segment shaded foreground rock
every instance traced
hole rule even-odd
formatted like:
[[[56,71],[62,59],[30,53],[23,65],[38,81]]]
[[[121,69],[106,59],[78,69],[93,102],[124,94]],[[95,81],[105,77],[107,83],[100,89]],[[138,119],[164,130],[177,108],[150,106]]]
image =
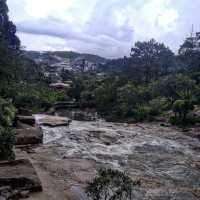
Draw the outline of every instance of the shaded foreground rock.
[[[12,194],[14,190],[19,191],[23,193],[28,191],[31,192],[38,192],[42,191],[42,188],[41,183],[32,165],[29,160],[25,159],[20,159],[22,160],[18,160],[7,162],[1,162],[0,165],[0,188],[5,188],[1,190],[12,190]]]
[[[27,116],[32,116],[32,111],[24,108],[19,108],[18,111],[19,116],[20,115]]]
[[[71,120],[69,118],[63,117],[53,116],[48,115],[44,116],[40,121],[40,124],[44,126],[54,127],[63,126],[68,126],[70,124]]]
[[[35,117],[33,116],[26,116],[18,115],[17,118],[18,121],[22,123],[27,124],[31,126],[35,126]]]
[[[14,190],[9,186],[3,186],[5,187],[0,187],[0,199],[3,200],[17,200],[27,198],[29,197],[29,193],[31,192],[27,191],[24,191]]]
[[[16,145],[22,145],[35,144],[39,144],[43,142],[43,134],[41,129],[37,127],[28,127],[30,128],[17,129],[15,130],[16,136]]]

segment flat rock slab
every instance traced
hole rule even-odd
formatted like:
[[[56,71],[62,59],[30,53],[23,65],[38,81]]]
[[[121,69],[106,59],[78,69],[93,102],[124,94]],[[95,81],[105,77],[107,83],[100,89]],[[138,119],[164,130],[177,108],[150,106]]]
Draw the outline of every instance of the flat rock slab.
[[[41,183],[38,177],[36,172],[31,163],[28,159],[20,159],[22,160],[18,160],[7,162],[1,162],[0,165],[0,187],[2,187],[6,186],[10,187],[14,190],[23,191],[38,192],[42,191],[42,188]]]
[[[31,126],[35,126],[35,121],[36,123],[35,118],[34,116],[26,116],[18,115],[17,117],[18,118],[16,119],[22,123],[27,124]]]
[[[39,144],[43,142],[43,135],[42,130],[38,127],[29,127],[31,128],[15,129],[16,137],[16,145],[22,145],[35,144]]]
[[[71,120],[71,119],[65,117],[51,116],[46,116],[48,115],[44,116],[40,121],[40,124],[44,126],[55,127],[64,126],[68,126],[70,124]]]

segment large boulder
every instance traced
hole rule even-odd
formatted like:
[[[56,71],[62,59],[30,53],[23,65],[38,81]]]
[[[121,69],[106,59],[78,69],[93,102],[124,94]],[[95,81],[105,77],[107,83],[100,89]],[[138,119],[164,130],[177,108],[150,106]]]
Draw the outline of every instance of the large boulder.
[[[41,129],[37,127],[29,127],[31,128],[15,129],[16,137],[16,145],[25,145],[34,144],[38,144],[43,142],[43,134]]]
[[[41,183],[39,179],[35,170],[32,165],[28,159],[22,159],[20,160],[19,160],[3,162],[0,163],[0,187],[4,187],[6,186],[12,188],[12,190],[25,191],[35,192],[39,192],[43,190],[42,189]]]

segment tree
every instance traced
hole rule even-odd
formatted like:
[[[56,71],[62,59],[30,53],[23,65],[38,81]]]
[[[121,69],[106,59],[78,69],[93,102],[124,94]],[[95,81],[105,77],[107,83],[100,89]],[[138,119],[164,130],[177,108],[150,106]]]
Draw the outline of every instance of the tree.
[[[9,48],[10,49],[14,51],[18,51],[20,48],[20,41],[18,37],[16,35],[16,26],[9,20],[8,13],[8,8],[6,2],[6,0],[0,0],[0,42],[5,42]]]
[[[173,75],[170,75],[163,77],[158,80],[154,82],[150,85],[150,89],[154,97],[165,97],[171,99],[172,101],[173,102],[178,99],[179,99],[179,93],[187,90],[192,92],[195,93],[197,89],[197,86],[195,81],[193,80],[188,76],[181,74],[177,74]]]
[[[180,99],[175,101],[173,105],[173,111],[175,114],[175,118],[179,117],[184,123],[186,119],[188,113],[194,109],[194,97],[191,91],[187,90],[186,91],[179,93]],[[178,117],[177,115],[178,113]]]
[[[151,41],[143,42],[139,42],[135,43],[135,45],[131,50],[131,52],[132,62],[139,67],[138,69],[143,72],[145,78],[145,82],[148,83],[153,78],[157,78],[159,75],[168,73],[170,69],[173,65],[174,59],[174,55],[172,51],[167,47],[164,44],[158,43],[153,39],[149,40]]]

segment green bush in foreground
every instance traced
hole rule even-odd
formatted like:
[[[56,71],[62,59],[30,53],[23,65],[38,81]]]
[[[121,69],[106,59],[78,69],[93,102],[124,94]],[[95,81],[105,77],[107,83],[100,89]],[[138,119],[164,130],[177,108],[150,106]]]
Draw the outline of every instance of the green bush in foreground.
[[[14,134],[11,129],[12,128],[4,128],[0,127],[0,160],[11,160],[15,158],[15,156],[13,150],[13,146],[15,142],[15,138]]]
[[[15,119],[16,110],[14,106],[10,103],[8,102],[4,99],[0,97],[0,126],[6,127],[10,127],[12,124],[14,117]]]
[[[4,99],[0,97],[0,160],[5,160],[14,159],[13,146],[15,141],[15,137],[13,133],[11,128],[13,121],[14,120],[16,111],[13,105]]]
[[[131,181],[133,180],[124,173],[116,170],[108,169],[99,169],[98,174],[91,183],[89,183],[86,189],[86,192],[89,197],[93,200],[133,200],[133,190],[134,186],[139,185],[139,181],[137,182]]]

